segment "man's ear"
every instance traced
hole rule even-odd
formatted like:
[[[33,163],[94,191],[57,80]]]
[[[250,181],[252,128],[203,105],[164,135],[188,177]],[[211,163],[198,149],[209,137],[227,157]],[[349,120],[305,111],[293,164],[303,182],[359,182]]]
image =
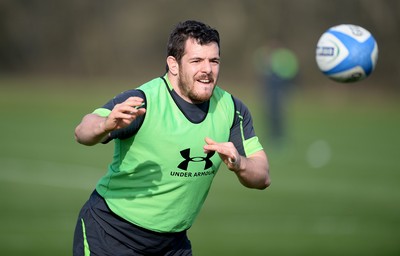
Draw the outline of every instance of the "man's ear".
[[[179,71],[179,67],[178,63],[174,57],[172,56],[168,56],[167,59],[167,64],[169,68],[169,73],[170,71],[172,75],[177,75]]]

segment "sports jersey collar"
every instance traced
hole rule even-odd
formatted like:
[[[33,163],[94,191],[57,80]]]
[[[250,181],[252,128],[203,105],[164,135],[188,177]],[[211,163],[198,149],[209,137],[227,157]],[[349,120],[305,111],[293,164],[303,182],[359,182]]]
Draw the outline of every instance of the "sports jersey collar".
[[[172,86],[168,77],[167,73],[162,77],[161,77],[164,81],[168,87],[170,91],[173,91],[174,90]]]

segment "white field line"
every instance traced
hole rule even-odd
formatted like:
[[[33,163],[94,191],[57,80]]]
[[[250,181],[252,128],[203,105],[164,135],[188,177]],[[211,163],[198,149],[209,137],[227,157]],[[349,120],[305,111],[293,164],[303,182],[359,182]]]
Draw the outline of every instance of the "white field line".
[[[8,158],[0,157],[0,181],[4,181],[14,183],[40,185],[61,188],[72,189],[93,190],[95,185],[98,180],[106,171],[87,166],[71,164],[57,162],[44,160],[33,160],[20,158]]]

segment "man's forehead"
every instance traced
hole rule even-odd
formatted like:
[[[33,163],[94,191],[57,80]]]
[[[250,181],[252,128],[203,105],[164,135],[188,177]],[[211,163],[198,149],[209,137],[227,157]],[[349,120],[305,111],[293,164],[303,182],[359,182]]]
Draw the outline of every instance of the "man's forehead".
[[[185,50],[184,55],[192,56],[199,55],[199,57],[205,54],[208,56],[210,55],[214,57],[212,58],[219,57],[219,48],[217,43],[215,42],[211,42],[207,44],[202,44],[204,45],[199,44],[197,40],[193,38],[190,38],[186,41],[185,46]]]

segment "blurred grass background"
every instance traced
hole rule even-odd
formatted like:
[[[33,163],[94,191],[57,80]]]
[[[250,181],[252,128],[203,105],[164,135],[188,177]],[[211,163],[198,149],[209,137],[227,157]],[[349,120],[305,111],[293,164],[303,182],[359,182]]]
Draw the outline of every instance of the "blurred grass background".
[[[245,101],[253,114],[256,130],[269,156],[271,166],[272,186],[265,191],[249,190],[241,186],[233,175],[223,168],[219,172],[201,214],[189,232],[195,255],[400,255],[400,137],[399,64],[397,60],[400,37],[400,2],[393,0],[328,0],[202,1],[166,0],[148,1],[37,1],[7,0],[0,3],[0,111],[2,119],[0,129],[0,192],[1,200],[0,225],[0,251],[2,255],[71,255],[72,238],[78,212],[111,159],[113,144],[85,147],[74,142],[73,132],[82,117],[121,91],[135,87],[163,73],[165,45],[169,31],[177,21],[190,18],[202,20],[220,29],[222,41],[222,61],[220,85]],[[328,27],[344,23],[361,24],[373,33],[379,45],[378,65],[371,77],[357,84],[337,84],[323,77],[316,67],[314,55],[317,39]],[[266,99],[258,80],[252,60],[255,49],[277,39],[296,53],[300,64],[300,77],[285,105],[286,134],[282,145],[274,145],[268,135],[269,125],[264,103]]]

